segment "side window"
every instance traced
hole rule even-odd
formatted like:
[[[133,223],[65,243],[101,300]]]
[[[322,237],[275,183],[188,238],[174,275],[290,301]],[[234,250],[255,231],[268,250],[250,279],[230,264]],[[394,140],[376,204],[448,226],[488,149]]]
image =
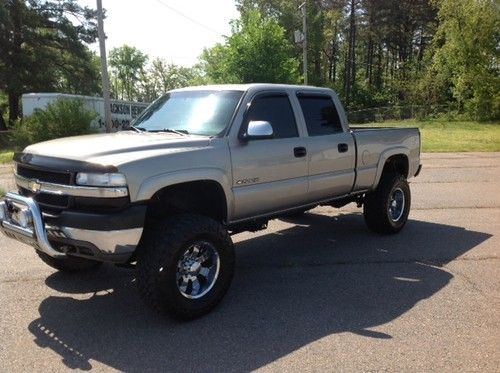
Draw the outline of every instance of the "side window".
[[[290,103],[288,97],[284,95],[269,96],[256,97],[252,102],[247,117],[246,122],[253,121],[268,121],[273,128],[274,138],[285,138],[298,137],[298,132],[294,114]]]
[[[304,116],[309,136],[317,136],[333,134],[343,131],[338,113],[333,101],[329,96],[311,95],[299,95],[298,97]]]

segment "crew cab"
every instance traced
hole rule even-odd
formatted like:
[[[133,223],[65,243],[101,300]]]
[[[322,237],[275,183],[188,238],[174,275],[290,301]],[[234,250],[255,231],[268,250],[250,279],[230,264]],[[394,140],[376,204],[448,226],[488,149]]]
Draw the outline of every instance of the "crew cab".
[[[350,129],[342,106],[334,90],[316,87],[262,84],[191,87],[170,91],[150,105],[137,119],[129,130],[110,134],[97,134],[59,139],[32,145],[15,155],[15,178],[18,188],[17,192],[10,192],[0,204],[0,230],[9,237],[31,245],[44,262],[61,271],[93,270],[105,261],[136,268],[138,288],[145,301],[160,311],[178,318],[188,319],[198,317],[210,311],[223,297],[230,285],[234,269],[234,251],[230,234],[264,229],[270,219],[305,211],[319,205],[343,206],[353,202],[362,207],[368,228],[382,234],[398,233],[407,221],[410,208],[410,188],[407,180],[419,174],[421,141],[418,129]]]

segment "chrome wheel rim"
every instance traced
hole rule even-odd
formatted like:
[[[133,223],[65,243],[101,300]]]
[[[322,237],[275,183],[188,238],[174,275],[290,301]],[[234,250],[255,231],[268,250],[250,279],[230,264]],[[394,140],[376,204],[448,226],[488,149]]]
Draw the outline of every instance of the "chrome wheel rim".
[[[220,259],[216,248],[210,243],[206,241],[199,241],[189,246],[184,252],[177,263],[176,282],[178,289],[183,296],[190,299],[197,299],[202,297],[210,291],[218,278],[220,266]]]
[[[389,202],[388,207],[388,214],[390,218],[393,222],[398,222],[403,215],[405,207],[405,196],[403,191],[401,188],[397,188],[392,191]]]

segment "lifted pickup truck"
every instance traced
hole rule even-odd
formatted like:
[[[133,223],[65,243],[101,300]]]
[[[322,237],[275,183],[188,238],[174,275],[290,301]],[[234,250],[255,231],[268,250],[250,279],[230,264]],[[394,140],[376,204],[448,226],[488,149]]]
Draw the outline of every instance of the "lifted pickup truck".
[[[136,266],[138,288],[145,301],[160,311],[178,318],[191,319],[207,313],[223,298],[232,281],[235,258],[230,234],[264,229],[269,219],[301,212],[319,205],[343,206],[353,202],[363,207],[365,220],[369,228],[378,233],[397,233],[406,224],[410,208],[410,190],[407,180],[420,172],[420,135],[418,129],[349,129],[345,113],[336,94],[330,89],[300,86],[252,84],[187,88],[168,92],[148,107],[138,118],[130,130],[111,134],[100,134],[60,139],[32,145],[15,155],[15,177],[19,192],[7,194],[0,206],[0,229],[7,236],[32,245],[43,261],[61,271],[92,270],[104,262]]]

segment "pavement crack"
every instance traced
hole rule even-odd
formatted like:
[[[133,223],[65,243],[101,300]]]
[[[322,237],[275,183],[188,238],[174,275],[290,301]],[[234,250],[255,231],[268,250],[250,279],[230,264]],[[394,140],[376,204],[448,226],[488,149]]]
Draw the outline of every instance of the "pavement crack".
[[[474,291],[480,294],[485,297],[488,295],[477,285],[477,284],[474,280],[463,272],[454,268],[452,269],[447,266],[446,269],[453,275],[462,279],[468,284],[469,284],[473,291]]]
[[[494,256],[487,256],[489,257],[459,258],[430,258],[432,259],[420,258],[399,259],[391,260],[351,260],[331,262],[325,262],[293,263],[294,262],[285,263],[254,265],[239,265],[237,269],[267,269],[276,268],[280,269],[295,268],[308,268],[333,266],[356,265],[404,264],[417,264],[428,265],[436,267],[443,267],[447,264],[458,261],[477,261],[498,260],[500,257]]]
[[[462,206],[442,207],[412,207],[412,210],[424,211],[429,210],[448,210],[477,209],[491,209],[495,210],[500,208],[500,206],[493,206],[489,205],[491,206]]]
[[[500,168],[500,166],[496,165],[484,165],[475,167],[473,166],[465,166],[467,167],[461,166],[425,166],[424,164],[423,169],[475,169],[494,168]]]
[[[492,180],[472,180],[466,181],[468,180],[450,181],[428,181],[412,180],[411,183],[413,185],[422,185],[427,184],[425,185],[440,184],[467,184],[488,183],[495,184],[497,183],[490,181]]]

